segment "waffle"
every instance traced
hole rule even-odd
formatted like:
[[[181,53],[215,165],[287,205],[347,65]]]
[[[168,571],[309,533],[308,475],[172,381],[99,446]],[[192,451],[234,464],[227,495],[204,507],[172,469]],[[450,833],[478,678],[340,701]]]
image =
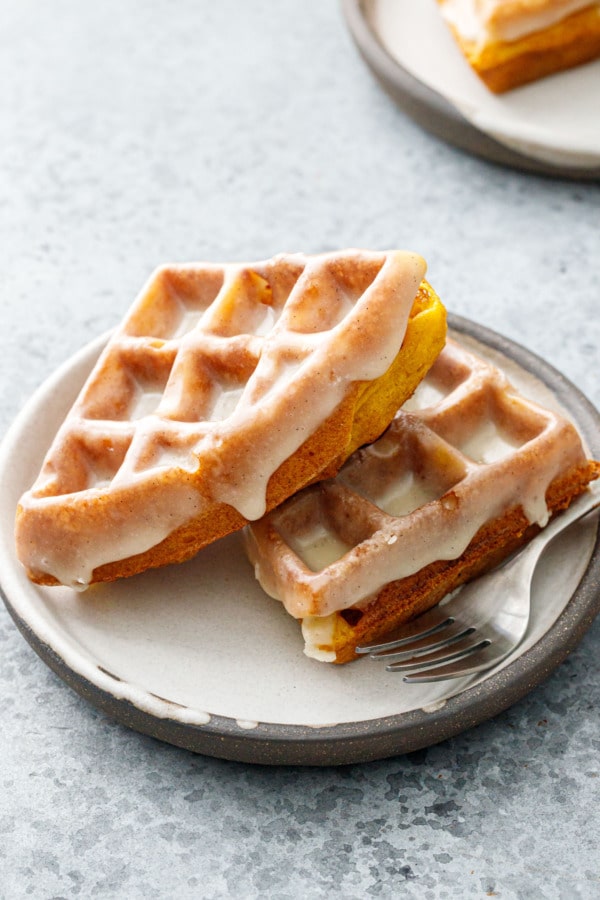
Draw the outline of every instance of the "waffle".
[[[312,256],[284,255],[256,264],[166,266],[157,271],[109,342],[49,450],[38,479],[20,501],[16,524],[17,553],[34,581],[45,584],[61,583],[78,588],[189,558],[203,546],[255,519],[313,480],[334,474],[354,449],[380,435],[438,355],[445,341],[445,311],[432,289],[424,280],[425,262],[413,253],[345,251]]]
[[[588,461],[574,426],[559,415],[522,398],[497,369],[450,340],[428,375],[379,440],[353,454],[336,478],[305,490],[245,530],[246,549],[265,592],[281,600],[288,612],[302,622],[306,654],[322,661],[344,663],[354,658],[356,645],[372,643],[439,602],[446,594],[501,561],[545,525],[552,514],[567,506],[600,472],[600,464]]]
[[[496,93],[501,93],[521,85],[587,62],[600,56],[600,3],[587,0],[438,0],[441,10],[469,64],[489,88]]]

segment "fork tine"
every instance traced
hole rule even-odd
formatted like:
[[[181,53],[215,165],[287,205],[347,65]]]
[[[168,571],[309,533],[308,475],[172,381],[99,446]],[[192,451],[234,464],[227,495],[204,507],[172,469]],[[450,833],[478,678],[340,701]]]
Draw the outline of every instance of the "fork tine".
[[[387,641],[379,644],[364,645],[356,648],[356,654],[369,654],[397,648],[423,638],[453,624],[454,618],[442,609],[436,607],[418,617],[415,621],[403,626],[398,630],[392,633]]]
[[[474,648],[468,656],[464,656],[445,665],[440,665],[430,669],[419,672],[415,671],[405,674],[402,681],[409,684],[430,683],[470,676],[486,670],[499,663],[510,653],[511,649],[507,641],[506,652],[503,654],[495,643],[489,644],[478,651]]]
[[[449,647],[471,635],[476,629],[465,624],[454,621],[445,628],[431,632],[421,639],[410,643],[405,643],[398,649],[383,651],[370,652],[370,658],[382,661],[405,660],[416,658],[442,648]]]
[[[488,638],[481,638],[478,634],[477,641],[459,649],[452,653],[447,653],[445,648],[436,651],[409,661],[393,663],[386,667],[387,671],[394,672],[401,671],[405,672],[419,670],[426,670],[450,663],[456,661],[461,660],[475,652],[490,646],[491,642]]]

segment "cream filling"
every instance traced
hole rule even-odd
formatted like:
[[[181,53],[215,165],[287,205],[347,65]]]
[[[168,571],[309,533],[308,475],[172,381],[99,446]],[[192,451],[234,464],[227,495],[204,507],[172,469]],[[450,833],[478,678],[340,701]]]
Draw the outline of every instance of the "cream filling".
[[[302,633],[305,642],[304,651],[305,655],[320,662],[334,662],[336,658],[335,650],[323,648],[332,647],[335,633],[336,619],[335,614],[327,617],[319,617],[313,616],[304,618],[301,623]]]
[[[532,0],[529,4],[524,3],[517,14],[502,16],[502,8],[508,6],[505,0],[443,0],[441,8],[443,16],[451,27],[455,29],[463,40],[481,46],[494,42],[509,42],[518,40],[536,32],[551,27],[573,13],[594,5],[599,5],[586,0]]]

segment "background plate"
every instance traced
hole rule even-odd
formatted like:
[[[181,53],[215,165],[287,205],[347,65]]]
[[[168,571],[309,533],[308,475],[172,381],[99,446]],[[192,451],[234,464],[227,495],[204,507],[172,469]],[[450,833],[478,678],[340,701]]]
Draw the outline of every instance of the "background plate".
[[[65,588],[44,588],[30,583],[16,559],[13,544],[14,508],[21,493],[35,478],[45,450],[104,343],[104,337],[81,351],[43,384],[15,422],[0,450],[0,489],[4,498],[0,515],[0,576],[5,602],[22,633],[46,663],[87,700],[123,724],[179,746],[218,757],[270,764],[334,764],[364,761],[410,751],[435,743],[498,713],[537,685],[575,646],[600,608],[600,558],[594,522],[578,524],[551,545],[535,578],[532,624],[521,650],[500,669],[482,679],[466,679],[447,685],[408,685],[368,660],[342,667],[319,664],[303,656],[300,629],[277,602],[267,597],[256,583],[236,535],[217,542],[188,563],[151,572],[110,585],[98,585],[81,595]],[[595,456],[600,455],[599,414],[558,372],[522,348],[466,320],[450,316],[451,328],[464,343],[503,366],[521,390],[542,402],[569,410]]]
[[[597,114],[597,90],[600,77],[600,60],[535,82],[499,96],[490,93],[471,70],[441,17],[435,0],[342,0],[348,26],[363,57],[382,83],[408,114],[424,128],[459,147],[498,163],[550,175],[580,179],[600,180],[600,118]]]

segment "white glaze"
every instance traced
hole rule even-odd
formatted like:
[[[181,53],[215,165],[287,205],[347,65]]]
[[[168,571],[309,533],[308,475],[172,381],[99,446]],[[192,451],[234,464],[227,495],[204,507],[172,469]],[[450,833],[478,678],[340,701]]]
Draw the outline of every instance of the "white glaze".
[[[430,382],[421,382],[412,396],[404,405],[403,408],[406,411],[414,411],[426,408],[437,404],[443,398],[443,390]]]
[[[570,15],[589,6],[598,5],[588,0],[532,0],[528,3],[523,3],[521,8],[512,15],[502,15],[503,11],[508,5],[505,0],[442,0],[442,12],[446,20],[460,35],[463,40],[474,43],[481,46],[493,41],[511,42],[550,27]]]
[[[290,543],[298,555],[311,570],[317,572],[325,568],[343,556],[352,547],[333,534],[322,525],[317,525],[311,530],[291,538]]]
[[[164,496],[155,495],[153,510],[148,514],[142,493],[125,504],[124,515],[116,514],[108,518],[102,530],[96,530],[94,535],[75,536],[72,540],[65,539],[58,547],[55,543],[53,534],[49,532],[39,533],[35,549],[36,558],[39,562],[40,570],[52,573],[59,582],[76,590],[83,590],[89,585],[94,569],[107,561],[107,554],[117,554],[113,558],[121,559],[149,549],[162,541],[174,530],[199,513],[206,502],[198,493],[183,487]],[[133,527],[128,513],[137,508],[139,512]],[[50,505],[52,498],[38,500],[41,506]]]
[[[390,515],[397,517],[407,515],[419,507],[439,496],[438,492],[427,482],[409,471],[403,477],[391,481],[388,487],[374,499],[379,507]],[[390,542],[395,543],[395,539]]]
[[[469,435],[468,440],[459,445],[461,452],[478,463],[490,463],[499,461],[515,451],[519,445],[516,441],[511,440],[509,436],[500,430],[493,422],[489,421]]]
[[[131,412],[131,419],[137,420],[156,412],[162,398],[162,393],[155,391],[147,391],[140,389],[136,400]]]
[[[202,310],[191,310],[189,309],[184,311],[176,331],[173,336],[177,338],[182,337],[195,328],[202,318],[204,311]]]

